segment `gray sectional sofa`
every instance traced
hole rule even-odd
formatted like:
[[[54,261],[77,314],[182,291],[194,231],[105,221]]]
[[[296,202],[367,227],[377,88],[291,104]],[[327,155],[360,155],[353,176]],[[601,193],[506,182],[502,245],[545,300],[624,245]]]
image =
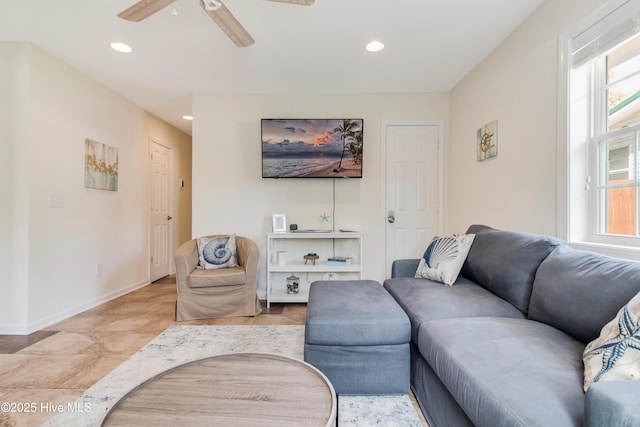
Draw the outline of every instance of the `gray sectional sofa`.
[[[475,224],[467,232],[476,236],[460,274],[453,287],[414,277],[419,260],[396,260],[393,265],[392,278],[385,281],[384,286],[406,312],[411,322],[411,386],[431,427],[476,426],[492,427],[537,426],[640,426],[640,381],[602,381],[593,384],[585,395],[583,388],[584,369],[582,355],[586,344],[598,337],[602,327],[616,317],[617,312],[640,291],[640,263],[611,258],[584,251],[573,250],[560,240],[545,236],[499,230]]]

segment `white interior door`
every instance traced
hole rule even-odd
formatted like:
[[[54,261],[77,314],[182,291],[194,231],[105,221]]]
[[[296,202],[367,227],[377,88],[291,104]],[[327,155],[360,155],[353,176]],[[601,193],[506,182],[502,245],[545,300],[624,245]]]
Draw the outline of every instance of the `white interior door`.
[[[171,222],[172,218],[170,212],[170,149],[151,140],[150,148],[151,192],[151,216],[150,247],[151,257],[150,278],[152,282],[170,274],[171,256]]]
[[[432,239],[439,232],[440,174],[439,145],[440,125],[386,125],[385,129],[386,147],[386,246],[385,268],[386,277],[390,277],[392,260],[407,258],[420,258]]]

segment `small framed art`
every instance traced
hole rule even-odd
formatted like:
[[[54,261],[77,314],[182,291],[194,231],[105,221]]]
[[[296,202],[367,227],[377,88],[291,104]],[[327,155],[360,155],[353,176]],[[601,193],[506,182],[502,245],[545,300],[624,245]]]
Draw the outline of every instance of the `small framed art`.
[[[497,119],[487,124],[477,130],[477,160],[481,161],[497,156],[497,132],[498,124]]]
[[[286,233],[286,218],[285,214],[273,214],[273,232],[276,233]]]
[[[118,191],[118,149],[114,147],[95,141],[89,139],[85,139],[85,176],[84,180],[86,188],[113,191]]]

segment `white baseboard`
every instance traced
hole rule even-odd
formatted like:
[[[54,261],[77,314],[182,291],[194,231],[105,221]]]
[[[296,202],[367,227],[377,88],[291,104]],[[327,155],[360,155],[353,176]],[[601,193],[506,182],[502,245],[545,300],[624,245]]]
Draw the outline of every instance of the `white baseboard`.
[[[24,324],[0,324],[0,335],[27,335],[29,334],[28,330],[28,326]]]
[[[149,280],[144,280],[111,292],[91,301],[86,302],[76,306],[28,324],[0,324],[0,335],[28,335],[34,332],[47,327],[78,314],[133,291],[149,285]]]

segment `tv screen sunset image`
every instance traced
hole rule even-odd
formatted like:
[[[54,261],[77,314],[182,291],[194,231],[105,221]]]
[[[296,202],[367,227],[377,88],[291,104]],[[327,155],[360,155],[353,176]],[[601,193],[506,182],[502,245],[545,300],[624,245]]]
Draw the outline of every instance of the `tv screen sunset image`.
[[[328,178],[362,178],[363,128],[363,119],[262,119],[262,178],[295,178],[300,177],[311,178],[315,177]]]

